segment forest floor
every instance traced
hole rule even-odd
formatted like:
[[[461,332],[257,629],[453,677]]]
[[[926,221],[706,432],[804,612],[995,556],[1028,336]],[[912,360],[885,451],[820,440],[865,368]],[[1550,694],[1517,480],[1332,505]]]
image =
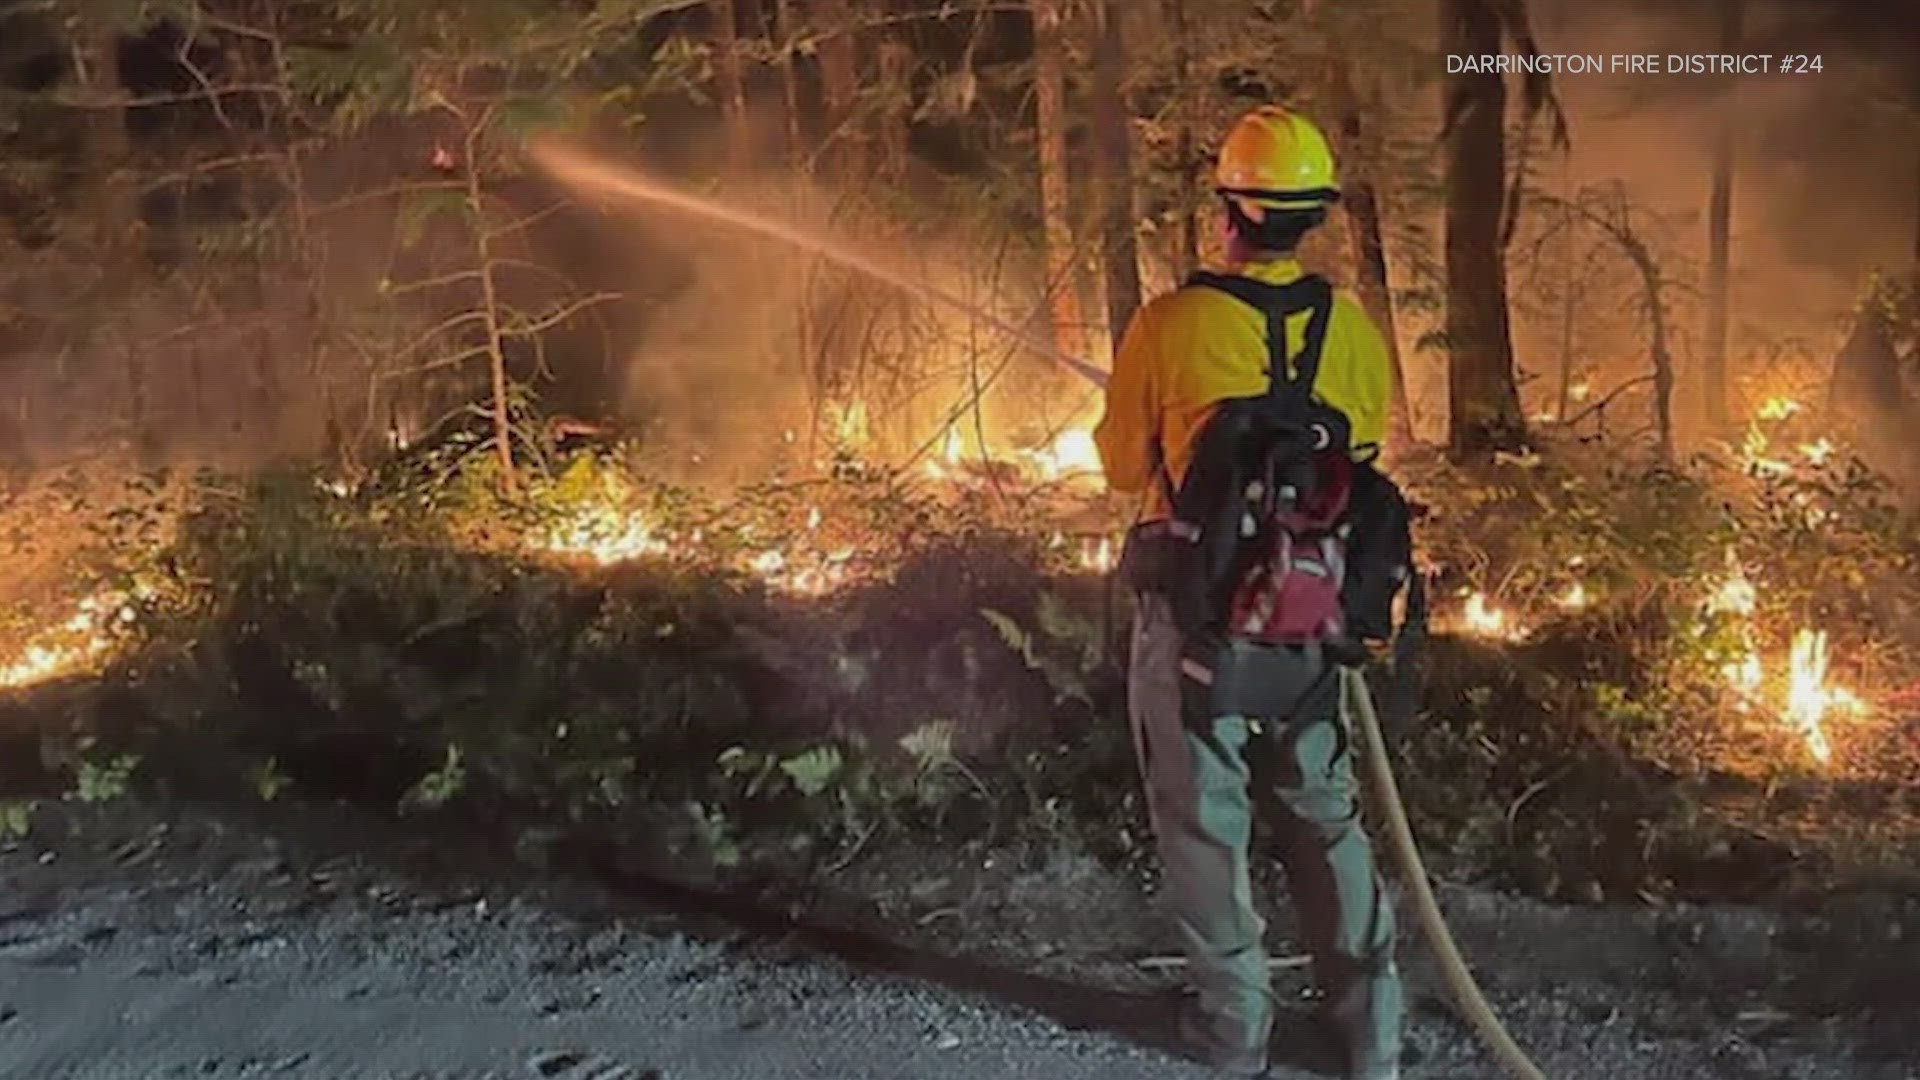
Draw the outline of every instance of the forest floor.
[[[125,800],[102,806],[61,805],[42,812],[33,835],[0,852],[0,1075],[41,1080],[169,1077],[420,1078],[536,1077],[683,1080],[747,1077],[1199,1077],[1205,1073],[1162,1051],[1178,977],[1133,963],[1165,942],[1138,887],[1079,862],[1016,869],[986,861],[923,914],[851,921],[818,911],[779,911],[673,889],[640,889],[506,859],[485,839],[333,805],[197,806]],[[1497,1007],[1551,1078],[1902,1079],[1920,1075],[1920,1044],[1910,1024],[1915,965],[1872,960],[1920,938],[1920,912],[1886,898],[1857,897],[1850,913],[1727,907],[1557,907],[1476,890],[1443,889],[1448,915]],[[1489,1078],[1496,1070],[1446,1004],[1419,941],[1402,944],[1412,986],[1412,1078]],[[1299,1005],[1287,1010],[1278,1043],[1285,1077],[1323,1072]],[[1303,973],[1285,968],[1275,981],[1283,1003],[1304,999]],[[1044,926],[1072,928],[1036,953],[1030,937]]]

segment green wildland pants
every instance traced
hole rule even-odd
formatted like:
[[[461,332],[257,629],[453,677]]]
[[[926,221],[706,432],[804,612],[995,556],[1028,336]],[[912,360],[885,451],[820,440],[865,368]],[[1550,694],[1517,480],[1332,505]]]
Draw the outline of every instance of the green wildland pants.
[[[1266,814],[1326,1006],[1356,1070],[1399,1060],[1404,995],[1394,959],[1395,919],[1360,818],[1350,732],[1341,704],[1338,669],[1331,667],[1294,716],[1285,718],[1195,717],[1191,704],[1183,710],[1180,633],[1164,598],[1145,593],[1136,614],[1129,679],[1129,711],[1163,871],[1163,893],[1185,950],[1211,1052],[1229,1057],[1263,1052],[1274,1021],[1263,921],[1253,904],[1249,852],[1254,812]]]

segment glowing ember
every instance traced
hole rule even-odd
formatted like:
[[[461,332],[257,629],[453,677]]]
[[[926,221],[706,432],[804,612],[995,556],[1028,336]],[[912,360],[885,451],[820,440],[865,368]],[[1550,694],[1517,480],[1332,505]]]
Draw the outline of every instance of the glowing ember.
[[[1591,396],[1591,385],[1587,380],[1581,379],[1571,384],[1568,389],[1568,397],[1575,402],[1584,402]]]
[[[1823,467],[1833,455],[1834,447],[1830,440],[1822,438],[1813,443],[1800,445],[1799,450],[1815,467]]]
[[[667,544],[653,535],[650,525],[640,514],[605,505],[583,507],[550,527],[544,535],[535,538],[532,546],[539,551],[564,557],[588,559],[600,565],[606,566],[664,552]]]
[[[807,522],[807,530],[813,531],[818,529],[822,521],[822,515],[818,507],[814,507],[809,510]]]
[[[1726,556],[1729,573],[1709,599],[1707,609],[1708,615],[1725,614],[1748,618],[1754,613],[1757,602],[1757,590],[1746,574],[1734,550],[1728,549]]]
[[[1570,611],[1578,611],[1583,610],[1589,605],[1589,596],[1583,582],[1575,582],[1568,590],[1559,597],[1557,603],[1563,609]]]
[[[71,617],[28,644],[18,659],[0,667],[0,688],[17,689],[32,686],[82,669],[104,656],[113,646],[114,640],[110,632],[115,623],[130,623],[136,615],[118,594],[103,593],[81,599]]]
[[[1750,646],[1741,659],[1723,665],[1722,673],[1732,687],[1743,695],[1741,703],[1743,710],[1747,705],[1746,699],[1759,692],[1764,682],[1764,667],[1757,653],[1750,651]]]
[[[802,596],[817,597],[831,593],[845,582],[846,576],[844,569],[837,566],[825,566],[801,570],[790,575],[769,580],[769,584],[784,591]]]
[[[1770,442],[1756,423],[1749,426],[1742,448],[1742,459],[1748,473],[1755,476],[1785,476],[1792,472],[1791,463],[1769,456]]]
[[[1734,550],[1730,547],[1726,552],[1727,574],[1709,597],[1705,609],[1707,616],[1727,616],[1738,620],[1739,650],[1736,658],[1722,665],[1721,673],[1735,693],[1740,711],[1747,711],[1754,696],[1758,694],[1764,681],[1764,668],[1755,647],[1750,619],[1756,609],[1758,596],[1756,587],[1747,575]]]
[[[763,552],[748,562],[747,567],[770,588],[783,593],[815,598],[827,595],[849,583],[851,576],[847,565],[855,553],[850,549],[841,549],[823,556],[813,553],[790,555],[784,551],[774,549]]]

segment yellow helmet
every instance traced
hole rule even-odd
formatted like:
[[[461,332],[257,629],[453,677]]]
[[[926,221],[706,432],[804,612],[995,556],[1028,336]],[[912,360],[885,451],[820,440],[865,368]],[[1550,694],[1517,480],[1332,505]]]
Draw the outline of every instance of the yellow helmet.
[[[1307,118],[1281,106],[1264,105],[1243,116],[1228,134],[1219,152],[1216,170],[1216,189],[1256,223],[1265,220],[1267,209],[1302,210],[1322,208],[1338,200],[1340,195],[1332,153],[1324,134]]]

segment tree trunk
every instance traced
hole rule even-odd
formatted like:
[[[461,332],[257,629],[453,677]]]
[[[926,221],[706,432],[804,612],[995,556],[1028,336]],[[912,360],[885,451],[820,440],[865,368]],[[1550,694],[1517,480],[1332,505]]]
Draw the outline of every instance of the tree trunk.
[[[794,53],[798,23],[793,10],[794,0],[775,0],[773,37],[779,43],[778,64],[782,82],[787,146],[789,162],[798,176],[806,173],[807,151],[802,120],[802,106],[797,65]]]
[[[735,0],[714,0],[712,14],[715,24],[715,47],[718,54],[716,71],[726,142],[726,167],[729,172],[737,175],[748,167],[753,153],[748,124],[744,66]]]
[[[1356,292],[1385,339],[1391,364],[1392,390],[1387,437],[1389,454],[1415,443],[1403,364],[1398,344],[1376,187],[1372,179],[1380,150],[1379,141],[1364,122],[1364,108],[1352,80],[1350,66],[1345,51],[1336,45],[1329,54],[1329,75],[1340,119],[1344,204],[1356,279]]]
[[[787,147],[792,180],[788,187],[792,202],[789,212],[795,220],[804,220],[813,175],[812,158],[806,139],[800,83],[795,52],[801,29],[796,0],[772,0],[772,37],[780,44],[778,64],[782,83]],[[805,381],[810,410],[809,453],[817,451],[828,402],[819,378],[812,376],[818,336],[812,302],[812,282],[820,260],[813,256],[801,256],[788,262],[793,301],[795,349],[801,371],[809,373]]]
[[[513,453],[513,433],[510,398],[511,388],[504,349],[506,333],[495,274],[496,265],[486,213],[486,207],[477,153],[482,132],[481,126],[472,125],[467,132],[464,149],[467,210],[475,244],[474,252],[477,265],[490,397],[490,410],[497,461],[500,468],[502,485],[508,494],[518,494],[520,486]]]
[[[1733,106],[1736,82],[1730,79],[1725,82],[1715,138],[1709,218],[1709,248],[1707,321],[1704,345],[1705,412],[1709,424],[1717,430],[1724,427],[1729,419],[1728,394],[1728,335],[1729,317],[1730,229],[1735,161],[1735,114]],[[1721,37],[1722,53],[1735,54],[1742,35],[1743,0],[1720,0]]]
[[[1576,249],[1574,201],[1576,194],[1572,180],[1571,160],[1570,156],[1563,161],[1561,238],[1562,246],[1560,257],[1563,269],[1561,304],[1561,334],[1555,419],[1560,423],[1566,423],[1570,411],[1575,354],[1575,341],[1578,291],[1580,284],[1576,260]]]
[[[881,37],[879,49],[880,80],[887,96],[884,109],[880,118],[878,176],[889,183],[898,183],[906,179],[910,160],[911,127],[914,110],[912,82],[914,56],[912,46],[902,32],[888,31]]]
[[[1910,396],[1901,374],[1899,357],[1887,316],[1888,304],[1880,287],[1876,285],[1875,291],[1862,303],[1850,336],[1836,358],[1829,388],[1829,408],[1836,415],[1870,416],[1873,420],[1887,420],[1903,415],[1908,408]]]
[[[1525,435],[1511,347],[1501,232],[1504,185],[1504,113],[1506,89],[1500,75],[1468,72],[1447,75],[1443,83],[1447,132],[1444,169],[1445,201],[1446,334],[1449,352],[1449,446],[1455,453],[1521,449]],[[1441,52],[1450,55],[1491,55],[1502,51],[1501,22],[1486,0],[1441,0]]]
[[[1657,435],[1657,453],[1661,464],[1672,465],[1674,458],[1674,444],[1672,406],[1675,378],[1671,353],[1668,345],[1667,324],[1663,293],[1663,281],[1657,266],[1643,243],[1635,239],[1630,246],[1630,254],[1642,275],[1651,326],[1650,353],[1654,368],[1654,417]]]
[[[1835,359],[1828,395],[1828,410],[1835,416],[1848,416],[1850,437],[1870,461],[1908,484],[1920,468],[1920,453],[1910,435],[1920,408],[1907,388],[1889,316],[1889,296],[1878,281],[1860,306],[1851,335]]]
[[[120,268],[122,261],[131,255],[136,218],[135,203],[128,181],[129,142],[124,107],[103,106],[86,110],[82,190],[77,194],[81,228],[102,272]],[[71,44],[71,58],[76,85],[91,96],[106,97],[123,93],[116,32],[82,20]]]
[[[1068,121],[1065,100],[1064,0],[1031,0],[1035,39],[1035,93],[1037,105],[1037,134],[1045,245],[1048,299],[1055,348],[1071,356],[1084,357],[1086,322],[1080,305],[1078,256],[1073,219],[1073,202],[1068,160]]]
[[[1200,221],[1195,199],[1195,140],[1190,108],[1186,97],[1191,79],[1191,59],[1188,46],[1189,29],[1186,0],[1164,0],[1163,15],[1172,40],[1176,101],[1172,122],[1175,126],[1175,150],[1177,177],[1173,263],[1175,281],[1183,281],[1200,265]]]
[[[828,158],[832,174],[842,179],[863,178],[868,174],[864,134],[857,123],[856,109],[859,90],[858,39],[847,0],[817,0],[818,29],[821,34],[818,50],[827,123]]]
[[[1096,155],[1106,303],[1111,340],[1116,348],[1141,299],[1133,199],[1130,118],[1122,87],[1125,59],[1118,0],[1092,0],[1092,108]]]

